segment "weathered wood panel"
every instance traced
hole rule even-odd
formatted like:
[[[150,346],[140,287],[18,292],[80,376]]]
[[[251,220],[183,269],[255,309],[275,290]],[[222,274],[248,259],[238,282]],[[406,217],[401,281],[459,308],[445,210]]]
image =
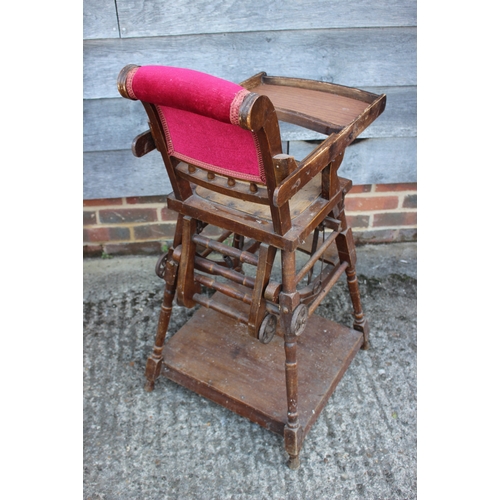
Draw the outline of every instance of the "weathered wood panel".
[[[262,0],[258,1],[224,0],[201,1],[179,0],[169,6],[164,0],[116,0],[118,10],[122,37],[139,37],[210,33],[223,33],[255,31],[256,26],[261,31],[364,27],[416,26],[416,0],[357,0],[353,3],[342,0]]]
[[[116,78],[122,67],[129,63],[142,64],[161,64],[187,67],[212,74],[233,81],[241,81],[251,75],[263,70],[272,75],[285,75],[333,82],[361,88],[372,86],[416,86],[416,28],[368,28],[364,29],[348,29],[239,33],[105,40],[88,40],[84,42],[84,98],[117,97]]]
[[[134,157],[130,149],[121,151],[90,152],[83,155],[84,178],[83,187],[83,199],[114,198],[128,196],[146,196],[170,193],[172,189],[160,155],[156,150],[141,158]]]
[[[113,99],[84,100],[83,112],[84,151],[98,151],[128,149],[135,136],[147,129],[147,118],[142,104],[121,98]],[[416,136],[416,87],[398,87],[378,88],[366,88],[367,92],[386,93],[388,97],[386,109],[382,115],[367,129],[363,133],[360,137],[411,137]],[[323,135],[306,129],[282,123],[282,139],[286,141],[293,140],[307,140],[320,139]]]
[[[119,151],[88,152],[84,154],[84,199],[109,198],[128,196],[144,196],[164,194],[172,190],[159,153],[155,151],[139,159],[133,156],[130,149]],[[341,167],[341,175],[351,179],[357,184],[416,182],[416,138],[383,138],[381,139],[367,139],[354,144],[347,149],[344,161]],[[300,160],[314,148],[315,144],[299,141],[289,142],[289,152]]]
[[[354,184],[393,183],[417,182],[417,139],[413,137],[402,137],[400,138],[389,138],[367,139],[356,142],[347,148],[340,170],[339,174],[352,180]],[[316,144],[305,142],[298,141],[289,143],[289,154],[301,160],[315,148]]]
[[[139,134],[148,129],[148,121],[144,108],[141,103],[128,100],[121,97],[116,99],[83,100],[83,147],[85,152],[94,151],[130,149],[133,139]]]
[[[120,38],[116,8],[114,0],[83,0],[83,35],[84,39]]]
[[[341,173],[356,183],[393,182],[416,182],[416,0],[392,0],[345,2],[338,0],[280,0],[256,1],[216,0],[209,2],[180,0],[171,5],[161,0],[84,0],[84,199],[163,194],[171,190],[160,156],[156,151],[140,159],[133,157],[130,148],[133,138],[147,128],[147,120],[141,105],[119,98],[115,83],[118,72],[125,64],[163,64],[190,67],[236,82],[260,71],[273,75],[293,76],[334,82],[388,95],[387,107],[383,115],[359,137],[371,137],[348,148]],[[283,140],[288,141],[290,153],[302,158],[315,146],[304,141],[322,138],[320,134],[283,124]]]

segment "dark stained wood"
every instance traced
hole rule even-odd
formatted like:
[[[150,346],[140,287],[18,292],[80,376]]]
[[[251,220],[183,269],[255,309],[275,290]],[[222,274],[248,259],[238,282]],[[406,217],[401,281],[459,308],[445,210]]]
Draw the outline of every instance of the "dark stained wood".
[[[285,377],[285,356],[282,337],[275,336],[268,345],[248,336],[245,325],[212,310],[200,309],[167,343],[163,352],[163,375],[172,380],[274,432],[282,435],[288,419]],[[317,419],[360,346],[362,342],[362,334],[315,315],[309,319],[307,330],[297,341],[298,396],[299,404],[298,421],[305,435]],[[232,299],[216,294],[219,301],[224,305],[237,304]],[[238,307],[244,316],[246,306],[238,302]]]
[[[254,192],[250,191],[248,182],[232,179],[232,181],[227,177],[211,172],[212,176],[210,179],[207,175],[207,171],[198,167],[194,167],[194,170],[190,171],[187,164],[181,162],[175,167],[176,173],[179,177],[187,180],[192,183],[199,185],[211,191],[243,200],[262,204],[269,205],[269,201],[267,189],[262,185],[257,185],[257,191]]]
[[[259,260],[254,254],[236,249],[236,248],[221,244],[221,243],[200,235],[193,236],[193,241],[199,245],[210,249],[231,257],[240,261],[257,267]]]
[[[337,247],[336,245],[330,245],[324,252],[321,256],[321,260],[328,264],[336,265],[339,261]],[[306,238],[305,242],[297,247],[297,251],[300,251],[307,254],[311,255],[311,252],[315,253],[312,248],[313,235],[311,234]],[[325,240],[327,237],[325,235]]]
[[[304,241],[318,223],[332,211],[333,207],[340,201],[343,195],[339,192],[336,196],[329,200],[318,198],[299,215],[295,218],[289,231],[282,236],[275,233],[272,224],[266,220],[261,220],[231,208],[222,206],[213,211],[213,204],[195,194],[183,203],[171,196],[167,197],[168,208],[191,217],[198,218],[218,227],[233,231],[239,234],[243,233],[250,237],[282,249],[293,251]]]
[[[330,277],[323,282],[321,291],[314,300],[309,306],[309,314],[312,314],[320,304],[327,294],[346,270],[348,266],[344,261],[331,275]]]
[[[273,197],[274,191],[279,182],[279,175],[274,167],[274,162],[273,158],[277,155],[282,154],[280,133],[277,115],[273,105],[267,96],[251,93],[243,102],[240,109],[239,122],[241,127],[246,129],[251,130],[255,133],[259,144],[266,178],[266,185],[270,201]],[[288,204],[286,202],[279,206],[271,203],[270,210],[272,215],[273,227],[274,231],[279,235],[285,234],[291,228],[291,218]]]
[[[143,156],[156,149],[156,145],[154,141],[153,137],[150,131],[146,131],[139,135],[135,138],[132,144],[132,151],[134,155],[139,158]]]
[[[258,338],[258,332],[267,310],[266,306],[266,302],[264,298],[264,292],[269,282],[273,264],[277,249],[266,244],[262,244],[259,249],[259,258],[256,271],[256,280],[253,292],[250,310],[249,312],[248,333],[253,337]]]
[[[153,390],[155,381],[160,374],[163,357],[163,348],[168,327],[171,315],[176,283],[178,265],[170,258],[167,262],[166,274],[165,279],[166,283],[158,323],[154,349],[152,354],[148,359],[146,363],[146,382],[145,389],[149,392]]]
[[[237,271],[225,267],[211,261],[197,256],[194,259],[196,269],[211,274],[221,276],[236,283],[247,287],[253,289],[256,281],[254,277],[245,275]]]
[[[127,76],[131,71],[139,66],[135,64],[129,64],[122,68],[117,78],[117,88],[122,97],[132,99],[127,90],[126,85]]]
[[[221,195],[215,190],[211,190],[199,187],[195,190],[197,195],[216,204],[235,209],[239,211],[253,216],[261,220],[272,221],[272,214],[269,207],[269,201],[267,198],[265,204],[259,202],[255,202],[250,199],[241,199],[239,195],[231,196]],[[316,177],[293,196],[290,200],[289,204],[290,216],[292,221],[318,198],[321,194],[321,177]],[[280,157],[285,155],[276,155]]]
[[[300,88],[300,101],[297,97],[298,88],[278,85],[261,85],[251,90],[268,96],[276,107],[279,120],[292,123],[328,135],[334,132],[339,132],[348,124],[361,114],[366,106],[366,102],[325,92]]]
[[[179,280],[177,290],[177,300],[181,306],[192,307],[196,304],[193,299],[193,295],[199,292],[199,286],[195,283],[194,278],[195,257],[196,245],[192,238],[196,230],[196,220],[185,216],[183,220],[182,233],[181,257],[179,264]]]
[[[295,276],[295,281],[296,285],[301,281],[304,276],[308,273],[312,266],[321,258],[323,258],[328,249],[332,244],[339,234],[336,232],[332,232],[325,240],[317,250],[313,253],[308,261],[302,268]]]
[[[241,82],[240,81],[240,85],[248,89],[248,90],[252,90],[255,86],[256,87],[262,83],[262,78],[268,74],[265,72],[260,72],[248,78]]]
[[[220,282],[213,278],[210,278],[205,275],[195,273],[194,280],[208,288],[211,288],[228,296],[229,297],[239,300],[246,304],[251,305],[252,303],[252,294],[247,292],[241,291],[237,288]]]
[[[276,174],[276,178],[278,185],[282,181],[293,171],[297,168],[297,165],[294,158],[292,156],[283,154],[278,154],[273,157],[273,161],[275,169]]]
[[[363,314],[355,268],[356,258],[353,238],[344,212],[344,199],[353,182],[337,175],[346,147],[384,111],[386,97],[327,83],[267,76],[263,72],[244,82],[253,90],[243,100],[239,110],[238,125],[254,133],[266,178],[265,186],[221,176],[171,158],[168,153],[165,134],[154,104],[143,103],[149,118],[151,133],[142,134],[135,142],[134,151],[145,154],[154,144],[162,155],[174,192],[167,197],[168,206],[179,214],[174,245],[168,254],[167,265],[171,267],[154,350],[147,363],[147,390],[151,390],[159,373],[282,435],[291,468],[297,468],[303,440],[359,348],[368,348],[368,324]],[[282,153],[278,117],[315,130],[323,130],[331,135],[301,161]],[[344,272],[347,278],[355,318],[352,330],[312,314]],[[203,306],[161,351],[170,316],[174,282],[178,304],[186,307]],[[271,282],[273,264],[278,248],[281,252],[281,278]],[[309,255],[308,261],[297,271],[296,249]],[[129,66],[120,73],[118,85],[123,96],[128,97],[124,83]],[[205,231],[211,224],[224,232],[213,240]],[[255,275],[245,274],[243,264],[254,266]],[[202,293],[201,285],[215,291],[214,295]],[[321,270],[314,276],[315,264],[321,260]]]
[[[315,91],[323,93],[329,93],[333,95],[367,103],[371,103],[378,95],[356,88],[339,85],[334,83],[307,79],[276,76],[268,76],[266,75],[262,77],[262,85],[269,87],[276,86],[299,88],[308,91]],[[310,94],[311,101],[315,102],[317,98]]]
[[[333,195],[340,190],[340,181],[338,177],[337,172],[343,160],[344,156],[344,152],[342,150],[337,156],[322,172],[322,196],[326,199],[330,199]]]

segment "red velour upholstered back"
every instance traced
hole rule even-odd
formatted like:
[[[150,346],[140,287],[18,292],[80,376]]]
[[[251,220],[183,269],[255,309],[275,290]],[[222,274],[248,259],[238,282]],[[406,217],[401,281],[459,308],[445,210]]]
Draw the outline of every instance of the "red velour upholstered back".
[[[162,66],[142,66],[130,72],[127,78],[127,90],[130,97],[155,105],[161,119],[170,155],[186,162],[217,173],[244,180],[261,183],[265,183],[265,177],[261,154],[255,134],[238,126],[239,107],[249,91],[234,83],[193,70]]]

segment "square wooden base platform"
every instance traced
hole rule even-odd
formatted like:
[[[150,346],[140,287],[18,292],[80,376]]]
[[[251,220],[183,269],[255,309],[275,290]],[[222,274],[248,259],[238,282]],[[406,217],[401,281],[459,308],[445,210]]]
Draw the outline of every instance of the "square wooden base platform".
[[[269,344],[263,344],[248,335],[246,326],[228,317],[209,309],[200,308],[194,315],[164,346],[162,375],[191,390],[272,431],[283,435],[287,417],[287,400],[285,380],[285,355],[283,338],[276,334]],[[298,369],[298,410],[303,439],[321,412],[363,342],[361,333],[313,314],[309,319],[306,329],[298,339],[297,357]],[[219,299],[234,306],[239,303],[223,296]],[[241,304],[242,309],[247,307]]]

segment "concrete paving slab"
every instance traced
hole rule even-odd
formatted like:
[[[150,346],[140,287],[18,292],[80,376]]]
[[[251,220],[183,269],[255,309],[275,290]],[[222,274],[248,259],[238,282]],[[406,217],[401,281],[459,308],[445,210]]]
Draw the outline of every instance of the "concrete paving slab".
[[[162,294],[162,282],[154,273],[155,257],[129,257],[84,260],[84,499],[416,499],[416,411],[417,399],[416,376],[416,274],[416,243],[387,244],[358,247],[358,272],[364,309],[371,326],[372,350],[359,352],[304,442],[301,454],[301,466],[296,472],[287,468],[282,438],[165,379],[159,379],[152,394],[143,391],[145,362],[151,351]],[[346,325],[352,324],[347,286],[342,282],[335,286],[318,310],[318,314]],[[192,312],[176,306],[168,335],[174,334],[187,320]]]

